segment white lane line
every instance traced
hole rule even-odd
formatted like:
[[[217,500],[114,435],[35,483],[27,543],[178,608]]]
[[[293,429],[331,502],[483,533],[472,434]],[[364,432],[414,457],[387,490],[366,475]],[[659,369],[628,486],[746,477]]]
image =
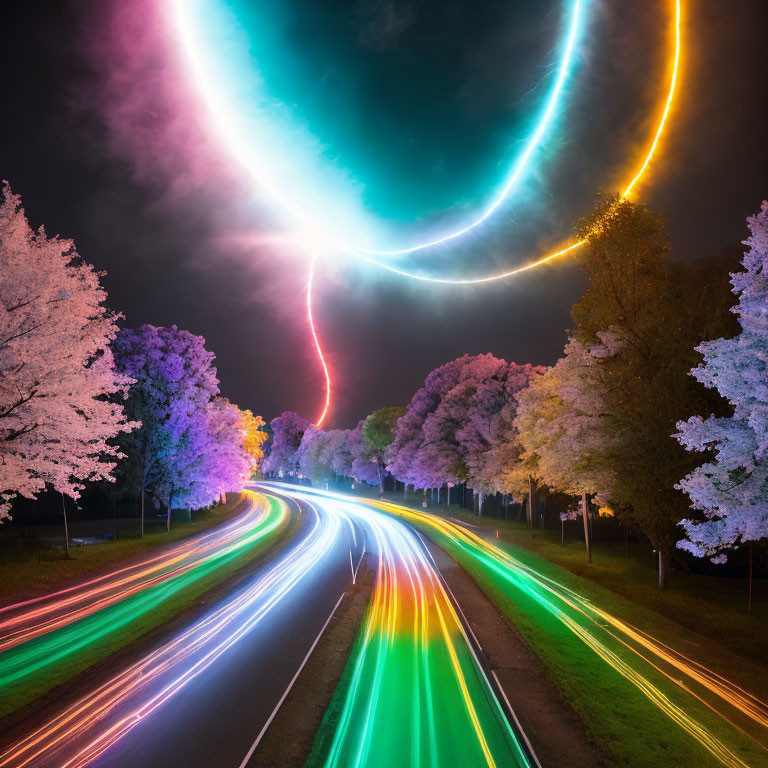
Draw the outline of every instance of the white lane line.
[[[534,750],[530,741],[514,711],[495,670],[491,669],[491,673],[503,698],[509,712],[513,718],[519,732],[523,738],[529,751],[529,753],[538,768],[543,768]]]
[[[355,583],[356,577],[362,560],[366,553],[365,544],[357,565],[354,570],[354,574],[353,583]]]
[[[271,714],[248,751],[239,768],[245,768],[259,744],[291,690],[296,681],[328,626],[346,593],[342,593],[337,602],[311,646],[303,660]]]

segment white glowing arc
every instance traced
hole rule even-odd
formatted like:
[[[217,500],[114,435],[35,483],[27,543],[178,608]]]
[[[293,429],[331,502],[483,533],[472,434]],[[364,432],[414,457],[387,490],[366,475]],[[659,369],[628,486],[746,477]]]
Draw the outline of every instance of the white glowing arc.
[[[269,147],[244,146],[245,138],[235,127],[238,122],[237,115],[224,96],[224,90],[214,78],[201,53],[205,49],[203,33],[194,17],[193,3],[188,0],[165,0],[169,14],[168,20],[175,31],[182,61],[199,100],[205,106],[209,123],[225,147],[245,169],[255,183],[257,188],[293,218],[313,241],[313,245],[358,256],[399,256],[430,248],[463,236],[489,219],[510,196],[529,164],[530,159],[540,145],[552,122],[572,64],[585,0],[575,0],[571,6],[566,43],[557,70],[557,79],[547,99],[546,106],[522,152],[513,164],[502,188],[473,220],[440,236],[405,248],[389,250],[365,248],[339,239],[337,227],[331,232],[326,221],[319,220],[297,204],[291,195],[269,171]]]

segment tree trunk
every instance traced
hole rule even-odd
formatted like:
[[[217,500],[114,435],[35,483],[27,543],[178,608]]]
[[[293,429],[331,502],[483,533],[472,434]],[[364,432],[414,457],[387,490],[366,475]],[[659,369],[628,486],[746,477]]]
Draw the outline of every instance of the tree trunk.
[[[141,494],[141,504],[140,511],[141,515],[140,522],[140,536],[144,537],[145,508],[145,490],[142,485]]]
[[[752,596],[753,578],[753,549],[752,542],[750,539],[749,544],[749,575],[748,598],[748,615],[751,615]]]
[[[665,590],[666,586],[667,572],[667,559],[661,547],[658,550],[658,590]]]
[[[529,475],[528,479],[529,489],[529,504],[528,525],[529,529],[533,527],[534,493],[533,482],[533,478]]]
[[[168,498],[167,513],[167,531],[169,534],[171,527],[172,503],[172,494]]]
[[[62,503],[63,518],[65,539],[66,557],[70,560],[70,548],[68,530],[67,511],[66,513],[65,497],[63,493],[61,493]]]
[[[382,469],[381,465],[381,461],[377,459],[377,464],[378,476],[379,484],[380,498],[384,499],[384,486]]]
[[[629,527],[627,524],[625,532],[625,559],[629,560]]]
[[[561,517],[561,546],[564,546],[564,521]]]
[[[440,503],[440,486],[438,486],[436,490],[436,503],[439,507]]]
[[[591,539],[589,521],[588,505],[587,494],[583,492],[581,501],[582,505],[582,512],[587,553],[588,562],[592,563],[592,556]]]
[[[478,495],[478,516],[482,516],[482,510],[485,497],[485,493],[481,490]]]
[[[422,507],[426,509],[428,505],[427,502],[427,488],[423,489],[423,498]]]

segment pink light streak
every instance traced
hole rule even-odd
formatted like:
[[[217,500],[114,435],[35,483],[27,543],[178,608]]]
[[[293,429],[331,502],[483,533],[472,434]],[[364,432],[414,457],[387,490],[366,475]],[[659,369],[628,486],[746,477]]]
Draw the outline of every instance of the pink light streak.
[[[312,310],[312,289],[316,254],[313,253],[311,257],[308,276],[306,297],[308,321],[316,350],[324,372],[326,393],[324,405],[321,413],[318,419],[315,423],[316,427],[320,428],[326,417],[330,406],[331,392],[331,380],[328,366],[324,356],[314,322]]]

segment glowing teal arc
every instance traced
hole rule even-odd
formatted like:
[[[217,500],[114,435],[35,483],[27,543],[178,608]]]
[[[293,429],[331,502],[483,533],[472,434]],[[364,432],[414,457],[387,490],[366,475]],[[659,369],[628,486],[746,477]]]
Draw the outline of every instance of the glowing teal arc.
[[[396,256],[405,255],[440,245],[461,237],[482,224],[493,215],[508,198],[523,174],[532,156],[541,143],[554,117],[572,65],[573,56],[580,26],[581,6],[582,0],[575,0],[572,7],[570,23],[563,55],[559,68],[555,84],[548,98],[546,106],[522,153],[513,165],[504,185],[479,216],[469,223],[444,235],[406,248],[390,250],[377,250],[357,249],[362,253],[373,256]]]
[[[335,167],[323,157],[316,138],[293,120],[287,105],[277,104],[264,95],[260,78],[252,63],[248,73],[242,51],[249,47],[244,32],[231,20],[222,23],[230,25],[221,38],[241,65],[234,79],[219,54],[211,49],[217,22],[226,17],[226,9],[219,0],[162,0],[166,8],[168,23],[174,33],[184,74],[196,99],[205,112],[204,123],[209,131],[242,168],[258,190],[283,214],[293,221],[314,246],[324,250],[376,257],[394,257],[427,249],[459,238],[483,224],[511,197],[549,131],[558,112],[573,63],[586,0],[567,0],[567,24],[554,82],[532,131],[495,194],[470,221],[456,222],[443,234],[396,249],[375,247],[377,223],[368,215],[360,201],[358,184],[352,181],[347,169]],[[256,98],[245,98],[245,81],[251,81]]]

